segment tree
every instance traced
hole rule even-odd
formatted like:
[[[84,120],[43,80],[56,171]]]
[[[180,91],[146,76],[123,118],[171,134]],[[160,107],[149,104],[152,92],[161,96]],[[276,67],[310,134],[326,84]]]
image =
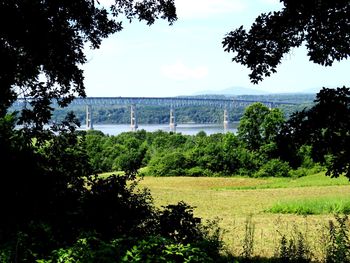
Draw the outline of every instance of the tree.
[[[270,109],[262,103],[255,103],[247,107],[240,121],[238,128],[238,138],[243,141],[247,145],[249,149],[254,150],[258,150],[262,146],[267,144],[274,143],[276,137],[281,128],[284,121],[284,117],[282,112],[278,109]]]
[[[331,66],[334,61],[339,61],[348,58],[350,53],[350,0],[317,0],[312,1],[292,0],[280,0],[285,5],[281,11],[259,15],[248,32],[241,27],[227,34],[222,43],[226,52],[234,52],[233,61],[246,66],[251,70],[250,79],[255,84],[274,73],[284,54],[288,53],[293,47],[299,47],[306,42],[306,47],[311,61],[324,66]],[[314,157],[320,161],[324,161],[325,155],[330,154],[327,174],[335,176],[345,172],[350,179],[349,166],[349,116],[349,89],[344,87],[333,91],[325,88],[317,95],[316,104],[312,109],[303,111],[295,114],[284,129],[284,133],[291,136],[283,136],[280,145],[284,145],[284,155],[292,155],[293,163],[298,163],[295,146],[300,146],[304,143],[310,143]],[[292,154],[286,152],[291,149]]]
[[[343,59],[347,59],[350,53],[350,2],[347,0],[314,0],[310,1],[294,0],[281,0],[285,7],[280,11],[266,14],[264,13],[258,16],[248,32],[242,26],[226,35],[222,43],[225,51],[234,53],[233,61],[246,66],[251,70],[250,79],[255,84],[274,73],[284,54],[290,52],[291,48],[300,47],[305,41],[308,51],[308,55],[313,62],[326,66],[331,66],[334,61],[339,61]]]
[[[151,160],[149,163],[149,167],[148,172],[150,175],[159,176],[184,176],[186,173],[186,169],[189,168],[188,166],[189,161],[186,157],[184,153],[179,151],[169,151],[167,152],[163,152],[159,154],[153,158]]]
[[[316,160],[327,164],[327,174],[336,177],[344,173],[350,180],[350,89],[344,87],[335,89],[322,89],[316,98],[314,106],[309,109],[294,113],[288,121],[284,130],[281,141],[290,141],[296,148],[306,144],[312,145],[312,157]]]
[[[19,97],[31,97],[36,99],[28,102],[31,106],[22,114],[22,123],[33,122],[40,129],[51,117],[51,103],[54,98],[60,106],[65,106],[76,96],[85,96],[84,79],[83,72],[80,67],[87,61],[83,50],[87,44],[94,49],[99,48],[102,39],[123,29],[122,18],[143,20],[149,25],[153,24],[157,18],[167,19],[171,25],[177,19],[173,0],[145,0],[141,1],[125,0],[116,0],[115,4],[111,6],[109,11],[99,4],[98,0],[58,1],[28,0],[5,0],[0,2],[0,73],[0,117],[4,116],[8,107]]]
[[[269,111],[268,107],[267,107],[261,103],[255,103],[247,107],[239,123],[238,130],[238,135],[241,140],[247,144],[248,148],[256,150],[262,145],[262,132],[261,127],[264,120]]]
[[[126,176],[130,179],[134,179],[138,173],[138,171],[141,167],[147,151],[147,144],[133,137],[127,137],[120,150],[119,155],[115,159],[116,166],[120,170],[124,172]],[[130,134],[132,133],[127,133]]]
[[[146,0],[142,1],[124,0],[116,0],[114,5],[108,11],[95,0],[60,1],[48,0],[2,0],[0,4],[0,165],[2,170],[0,178],[0,205],[2,209],[2,215],[0,219],[0,253],[2,257],[4,246],[10,255],[8,262],[34,262],[36,255],[46,254],[59,246],[67,245],[78,237],[83,231],[100,232],[101,238],[107,238],[113,225],[115,231],[124,232],[128,229],[134,228],[152,212],[149,196],[133,193],[122,178],[112,177],[105,182],[92,176],[93,172],[87,156],[84,135],[79,135],[74,131],[79,122],[70,113],[61,125],[52,125],[50,132],[43,127],[50,120],[53,102],[65,107],[75,96],[85,96],[84,79],[83,72],[80,67],[87,61],[83,49],[88,45],[94,49],[99,48],[101,40],[122,29],[122,18],[143,20],[149,25],[153,24],[157,18],[167,19],[170,24],[177,20],[173,0]],[[25,129],[16,130],[17,118],[13,115],[7,115],[8,108],[18,97],[31,99],[27,101],[27,107],[21,112],[20,121],[25,125]],[[101,210],[106,203],[108,199],[115,210],[105,212],[106,218],[115,223],[109,226],[107,221],[92,214],[91,208],[99,205]],[[120,197],[121,191],[126,196]],[[121,213],[126,218],[120,218]]]

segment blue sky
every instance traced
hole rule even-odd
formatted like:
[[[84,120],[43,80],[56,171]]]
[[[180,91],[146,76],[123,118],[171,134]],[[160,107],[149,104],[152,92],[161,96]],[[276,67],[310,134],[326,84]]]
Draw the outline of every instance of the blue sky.
[[[278,0],[175,0],[178,16],[178,20],[171,27],[164,21],[158,21],[150,27],[141,22],[124,23],[124,30],[104,40],[99,50],[87,51],[88,64],[84,65],[86,90],[88,96],[153,96],[162,97],[166,96],[189,95],[208,90],[215,90],[219,91],[231,87],[242,87],[277,93],[286,92],[296,92],[323,87],[350,86],[349,70],[350,66],[350,61],[337,62],[331,67],[323,67],[308,61],[305,48],[294,49],[291,53],[286,55],[282,63],[278,68],[278,72],[257,85],[251,84],[248,77],[249,70],[238,64],[231,62],[231,54],[224,52],[221,42],[226,33],[242,25],[248,28],[259,13],[281,9],[281,5]],[[107,5],[112,0],[100,0],[100,2]]]

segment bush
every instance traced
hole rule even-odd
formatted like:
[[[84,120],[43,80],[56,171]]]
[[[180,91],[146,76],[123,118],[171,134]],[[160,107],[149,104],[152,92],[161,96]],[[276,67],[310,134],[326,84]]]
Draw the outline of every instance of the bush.
[[[189,176],[193,177],[208,176],[208,171],[205,170],[200,167],[196,166],[186,170],[186,175]]]
[[[223,247],[223,243],[222,239],[223,231],[219,226],[219,219],[209,220],[204,224],[201,222],[201,218],[194,217],[193,208],[182,201],[175,205],[167,205],[160,213],[159,221],[160,227],[160,235],[177,243],[186,244],[191,244],[194,246],[199,248],[207,253],[211,258],[215,258],[219,257],[219,253]]]
[[[91,234],[79,239],[72,245],[52,251],[51,255],[44,259],[38,260],[39,263],[51,263],[56,262],[75,263],[82,262],[86,263],[103,262],[105,263],[114,262],[214,262],[213,258],[219,259],[219,252],[222,247],[222,232],[218,225],[217,220],[210,221],[205,225],[201,224],[201,219],[193,216],[193,208],[182,202],[175,205],[168,205],[156,214],[154,214],[156,224],[151,224],[148,235],[134,235],[127,238],[123,235],[119,238],[109,241],[97,238],[101,234]],[[0,249],[0,259],[7,257]]]
[[[75,228],[73,234],[81,233],[72,241],[67,239],[63,242],[59,242],[57,236],[52,234],[52,226],[48,226],[50,231],[43,233],[36,231],[37,227],[28,234],[22,233],[15,241],[0,245],[0,262],[14,262],[13,258],[18,257],[20,262],[35,262],[39,258],[37,262],[44,263],[63,262],[68,263],[89,262],[118,262],[124,258],[126,262],[144,262],[135,260],[138,258],[151,260],[147,262],[212,262],[211,255],[217,256],[222,247],[221,240],[221,230],[213,224],[203,225],[200,218],[194,216],[192,207],[183,202],[173,205],[169,205],[160,210],[156,209],[149,194],[146,190],[139,192],[135,189],[136,183],[128,184],[124,176],[113,176],[105,180],[100,179],[92,186],[80,212],[85,216],[76,222],[71,222],[71,226]],[[161,246],[157,242],[165,241]],[[51,236],[52,240],[48,240],[47,236]],[[47,244],[42,241],[47,239]],[[92,234],[80,234],[88,232]]]
[[[36,261],[39,263],[54,263],[58,262],[67,263],[78,263],[82,262],[87,263],[101,262],[108,263],[116,262],[116,258],[121,258],[124,254],[126,249],[121,247],[120,240],[116,240],[108,242],[101,241],[101,240],[93,236],[78,239],[76,243],[69,247],[65,248],[60,248],[53,251],[48,259],[41,259]]]
[[[297,178],[309,175],[315,174],[320,172],[325,169],[319,164],[317,162],[312,168],[308,168],[300,167],[299,168],[295,170],[291,170],[290,172],[290,176],[294,178]]]
[[[291,177],[296,178],[302,177],[306,176],[310,174],[310,169],[305,168],[301,167],[299,167],[299,168],[295,170],[291,170],[290,173]]]
[[[161,236],[169,238],[176,242],[185,243],[192,243],[200,241],[204,238],[200,229],[201,219],[197,217],[194,217],[193,208],[182,201],[175,205],[168,205],[164,207],[159,216],[160,232]]]
[[[185,244],[177,243],[169,239],[158,236],[152,236],[139,239],[123,238],[106,242],[101,241],[95,237],[81,238],[74,244],[71,247],[63,248],[53,251],[50,257],[46,259],[40,259],[35,262],[42,263],[54,263],[58,262],[71,263],[90,263],[101,262],[105,263],[126,262],[130,263],[137,262],[168,262],[166,263],[186,262],[191,263],[214,262],[214,260],[203,250],[190,244]]]
[[[279,159],[272,159],[262,166],[259,171],[255,174],[255,177],[267,177],[271,176],[276,177],[289,177],[291,168],[287,162],[282,161]]]
[[[177,262],[186,262],[190,263],[201,262],[214,262],[203,250],[190,244],[183,244],[175,243],[168,239],[160,237],[152,237],[140,241],[129,250],[127,251],[125,255],[122,259],[122,262],[170,262],[168,263]]]

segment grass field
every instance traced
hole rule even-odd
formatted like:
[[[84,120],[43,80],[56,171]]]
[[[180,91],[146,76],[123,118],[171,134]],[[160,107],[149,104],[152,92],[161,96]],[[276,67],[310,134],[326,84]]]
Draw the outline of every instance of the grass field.
[[[292,214],[307,215],[332,214],[350,214],[350,199],[341,197],[317,197],[313,198],[309,198],[304,200],[296,200],[280,201],[272,206],[271,208],[265,211],[273,213]]]
[[[140,183],[141,187],[146,187],[150,189],[156,205],[160,206],[184,201],[194,207],[195,215],[205,219],[221,218],[220,225],[225,230],[224,239],[227,249],[238,255],[242,249],[241,241],[244,235],[245,221],[250,214],[255,227],[254,251],[256,255],[265,256],[272,256],[282,234],[286,234],[294,228],[306,233],[313,250],[317,254],[320,232],[330,219],[334,219],[332,214],[310,215],[306,216],[295,214],[284,214],[265,212],[278,203],[302,203],[308,200],[332,200],[350,200],[350,184],[346,178],[331,179],[322,173],[296,179],[286,178],[271,178],[259,179],[243,177],[222,178],[212,177],[145,177]]]

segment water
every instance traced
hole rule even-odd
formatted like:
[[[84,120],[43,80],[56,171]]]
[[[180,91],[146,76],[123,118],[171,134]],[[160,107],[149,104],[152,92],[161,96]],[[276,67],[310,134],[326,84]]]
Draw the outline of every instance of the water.
[[[203,131],[208,135],[218,133],[224,133],[223,125],[217,124],[178,124],[176,128],[176,132],[186,135],[196,135],[198,132]],[[123,132],[131,131],[130,124],[94,124],[94,130],[101,130],[104,134],[113,135],[117,135]],[[169,124],[139,124],[138,131],[143,129],[149,132],[153,132],[159,130],[170,132]],[[236,133],[238,123],[230,123],[228,131]],[[82,125],[80,129],[86,128]]]

